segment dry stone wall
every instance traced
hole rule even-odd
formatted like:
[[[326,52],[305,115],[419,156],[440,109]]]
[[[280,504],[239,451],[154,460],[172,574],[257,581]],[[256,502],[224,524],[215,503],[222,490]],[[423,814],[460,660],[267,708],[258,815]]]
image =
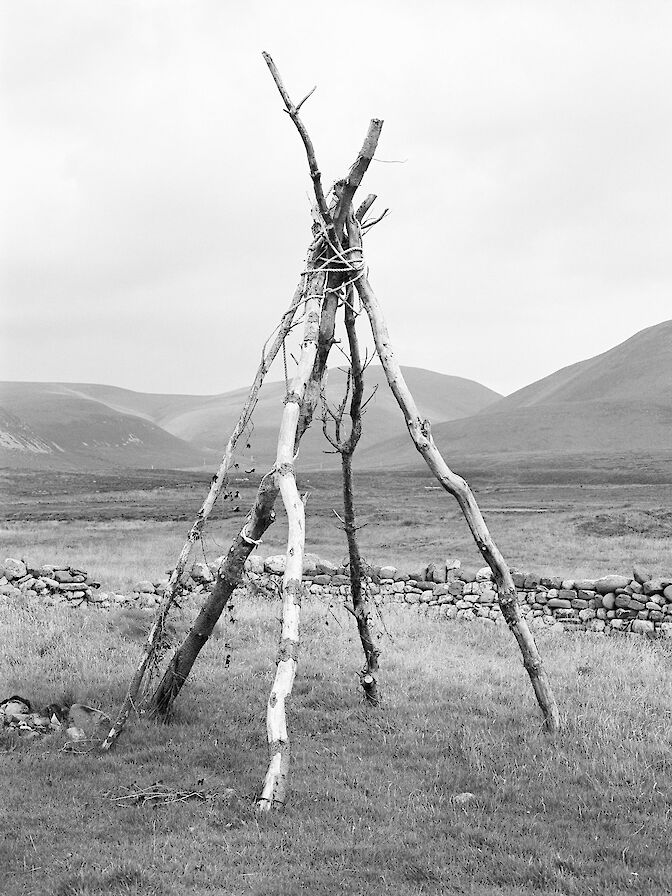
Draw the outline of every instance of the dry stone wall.
[[[554,631],[581,630],[606,635],[625,632],[652,637],[672,638],[672,575],[654,576],[649,570],[636,566],[630,575],[610,575],[588,580],[573,580],[512,571],[523,613],[532,627]],[[497,604],[497,588],[487,567],[478,570],[463,568],[459,560],[448,560],[415,569],[380,566],[367,566],[366,587],[378,605],[398,604],[433,617],[468,621],[481,620],[487,624],[505,624]],[[0,600],[9,601],[21,595],[38,597],[50,604],[64,603],[74,607],[88,605],[103,609],[131,604],[150,610],[158,604],[165,589],[165,582],[140,581],[129,595],[101,592],[98,584],[84,571],[68,566],[43,566],[35,569],[19,560],[7,559],[0,568]],[[304,565],[304,586],[306,591],[327,602],[342,601],[349,599],[348,565],[339,565],[307,553]],[[269,598],[279,594],[285,558],[280,555],[265,559],[253,555],[246,563],[248,587]],[[181,582],[182,593],[197,599],[212,586],[219,560],[209,565],[196,563]]]

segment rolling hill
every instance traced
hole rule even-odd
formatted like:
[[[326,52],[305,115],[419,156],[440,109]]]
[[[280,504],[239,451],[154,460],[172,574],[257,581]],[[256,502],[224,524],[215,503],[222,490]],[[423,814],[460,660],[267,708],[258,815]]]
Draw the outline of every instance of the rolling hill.
[[[476,412],[499,398],[498,394],[473,381],[416,368],[404,368],[404,373],[424,413],[439,421],[455,419]],[[236,421],[248,390],[205,398],[188,409],[180,409],[160,419],[159,423],[176,436],[207,448],[222,447]],[[403,417],[388,387],[381,367],[372,365],[366,371],[366,397],[375,389],[376,394],[366,409],[360,451],[369,448],[375,450],[376,445],[406,431]],[[251,463],[268,466],[275,457],[278,429],[283,407],[285,384],[276,382],[262,387],[254,416],[249,449],[244,452]],[[338,466],[339,461],[324,451],[331,448],[324,438],[321,422],[316,419],[301,443],[301,465],[306,468]],[[345,375],[341,370],[333,369],[329,371],[326,394],[330,404],[335,405],[342,397],[345,385]]]
[[[650,455],[657,452],[672,452],[672,321],[666,321],[636,334],[621,344],[597,356],[562,369],[492,404],[468,418],[446,423],[433,423],[432,431],[437,444],[447,456],[460,459],[510,456],[513,463],[520,457],[615,456]],[[402,468],[417,465],[419,459],[408,439],[394,438],[361,456],[360,466],[375,468],[383,463]]]
[[[0,383],[0,466],[25,469],[81,470],[86,471],[128,467],[139,468],[161,467],[166,468],[194,467],[213,460],[211,455],[170,434],[147,418],[124,412],[84,394],[78,386],[42,383],[6,383]]]
[[[633,472],[664,455],[672,465],[672,320],[642,331],[609,351],[562,369],[504,398],[474,381],[411,367],[402,368],[422,414],[431,420],[435,440],[456,469],[532,469],[575,471],[592,467],[604,471],[616,467]],[[140,393],[105,385],[42,383],[1,383],[0,388],[0,467],[32,469],[96,470],[127,467],[214,468],[246,398],[247,389],[209,396]],[[367,369],[366,395],[378,389],[367,409],[356,464],[360,469],[417,468],[422,463],[407,435],[404,420],[388,388],[380,365]],[[272,382],[262,388],[250,432],[241,445],[241,469],[265,470],[273,461],[285,390],[285,382]],[[300,467],[307,470],[336,468],[340,460],[330,453],[317,418],[302,442]],[[339,402],[346,377],[340,369],[329,371],[327,397],[332,404]]]
[[[0,466],[93,470],[108,467],[143,467],[156,466],[182,468],[216,464],[247,396],[247,388],[213,396],[146,394],[104,385],[43,383],[1,383],[0,394]],[[415,368],[403,368],[423,412],[438,421],[446,421],[477,412],[501,396],[473,381]],[[286,384],[277,382],[262,387],[248,440],[251,448],[243,448],[241,463],[269,467],[274,458]],[[381,366],[370,366],[367,371],[367,395],[381,385],[367,409],[362,448],[371,447],[405,432],[404,420],[386,384]],[[328,446],[317,420],[304,438],[301,451],[302,465],[308,469],[338,465],[337,459],[323,452]],[[326,397],[336,403],[344,390],[345,376],[338,368],[330,371]]]

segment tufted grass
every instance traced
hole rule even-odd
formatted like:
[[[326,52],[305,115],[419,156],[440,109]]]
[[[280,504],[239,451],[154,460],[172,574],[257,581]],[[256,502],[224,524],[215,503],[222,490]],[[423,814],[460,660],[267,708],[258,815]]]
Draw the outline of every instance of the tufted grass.
[[[246,598],[237,606],[231,667],[224,670],[225,639],[216,637],[206,647],[177,705],[177,716],[171,726],[131,723],[111,756],[62,753],[57,738],[28,742],[2,737],[3,792],[0,816],[0,864],[3,895],[220,894],[454,894],[513,896],[532,894],[664,894],[672,877],[669,804],[672,799],[672,651],[665,641],[540,633],[539,642],[562,708],[564,731],[559,737],[547,738],[510,634],[490,626],[431,621],[401,608],[390,608],[385,619],[393,640],[383,642],[384,707],[372,713],[361,704],[355,673],[362,660],[349,617],[310,600],[304,602],[302,655],[289,714],[293,761],[290,801],[284,812],[259,818],[252,808],[265,770],[265,708],[276,648],[278,605]],[[90,611],[52,610],[26,602],[0,609],[0,673],[3,690],[26,695],[38,705],[64,696],[110,710],[120,701],[138,654],[137,633],[124,617]],[[143,787],[159,780],[177,790],[234,788],[232,797],[155,807],[123,807],[112,801],[134,783]],[[476,799],[461,807],[452,798],[468,790]]]

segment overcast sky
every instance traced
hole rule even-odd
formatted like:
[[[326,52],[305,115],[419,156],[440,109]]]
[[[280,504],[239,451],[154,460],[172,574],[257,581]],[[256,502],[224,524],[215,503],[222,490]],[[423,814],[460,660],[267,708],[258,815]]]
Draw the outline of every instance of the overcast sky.
[[[0,379],[109,383],[142,391],[215,393],[246,385],[256,369],[261,347],[291,298],[310,237],[309,179],[303,150],[260,54],[270,51],[296,101],[316,83],[319,89],[302,109],[327,185],[347,172],[373,116],[385,119],[378,158],[368,173],[362,192],[376,192],[391,215],[371,232],[366,245],[371,282],[381,300],[401,363],[472,378],[505,394],[572,362],[600,353],[643,328],[672,317],[672,2],[657,2],[525,2],[342,0],[338,3],[216,0],[108,2],[104,0],[4,0],[2,9]]]

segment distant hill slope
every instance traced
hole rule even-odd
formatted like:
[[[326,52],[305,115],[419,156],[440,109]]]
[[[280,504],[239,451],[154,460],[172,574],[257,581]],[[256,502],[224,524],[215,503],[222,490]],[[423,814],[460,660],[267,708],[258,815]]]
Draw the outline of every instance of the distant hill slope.
[[[594,402],[649,404],[672,407],[672,319],[640,331],[621,344],[599,355],[564,368],[500,400],[490,411],[500,411],[543,405]]]
[[[497,393],[471,380],[410,367],[403,370],[424,413],[439,421],[450,420],[477,412],[500,397]],[[245,389],[219,396],[207,397],[187,409],[180,409],[159,419],[161,425],[174,434],[197,445],[221,450],[238,417],[247,393]],[[404,419],[388,387],[382,367],[372,364],[365,373],[365,397],[377,388],[375,396],[366,409],[361,448],[371,447],[406,431]],[[254,415],[250,447],[246,453],[254,462],[268,465],[275,457],[278,431],[286,388],[284,381],[263,386]],[[340,462],[324,452],[332,447],[324,439],[321,422],[316,418],[301,445],[301,461],[303,466],[336,466]],[[331,369],[328,374],[327,397],[332,406],[340,401],[345,387],[345,375],[340,369]]]
[[[202,465],[204,459],[213,466],[222,452],[247,396],[248,388],[213,396],[150,394],[97,384],[0,383],[0,453],[1,466],[77,469],[99,469],[107,466],[152,467],[186,467]],[[497,393],[473,381],[415,368],[403,368],[424,413],[441,422],[477,412],[500,397]],[[241,464],[269,466],[275,457],[278,430],[286,388],[284,381],[263,386],[254,415],[249,442],[241,441]],[[381,366],[370,366],[366,376],[367,396],[376,385],[381,386],[367,410],[362,446],[372,446],[405,431],[404,420],[388,389]],[[335,466],[339,462],[323,450],[329,447],[317,419],[303,441],[301,455],[304,467]],[[329,372],[328,398],[335,403],[341,398],[346,376],[337,368]]]
[[[147,468],[154,466],[183,468],[197,466],[212,460],[209,455],[167,432],[149,420],[115,410],[111,406],[82,394],[80,388],[57,384],[35,383],[0,383],[0,466],[15,468],[82,470],[97,470],[121,467]]]
[[[562,369],[494,403],[470,418],[448,423],[436,423],[432,429],[436,443],[450,457],[466,458],[474,455],[501,454],[619,454],[646,453],[672,450],[672,320],[644,330],[607,352]],[[415,466],[418,461],[415,450],[406,439],[393,439],[379,446],[376,452],[368,452],[360,458],[360,465],[374,468],[385,462],[398,467]]]

